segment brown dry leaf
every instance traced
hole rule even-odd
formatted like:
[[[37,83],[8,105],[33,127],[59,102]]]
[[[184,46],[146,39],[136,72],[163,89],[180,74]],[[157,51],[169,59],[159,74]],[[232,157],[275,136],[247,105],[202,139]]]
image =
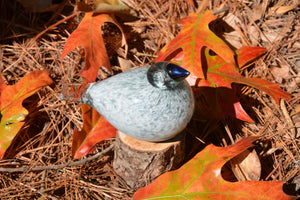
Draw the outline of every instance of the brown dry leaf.
[[[242,48],[243,45],[241,40],[241,36],[239,32],[237,31],[238,29],[237,24],[241,24],[241,20],[235,15],[232,13],[228,13],[223,19],[229,26],[233,28],[233,31],[232,31],[228,33],[224,33],[224,37],[234,48],[238,49]]]
[[[96,8],[95,9],[95,13],[111,13],[120,14],[124,16],[125,15],[130,15],[136,17],[137,17],[137,13],[132,9],[119,0],[96,0],[95,4]]]
[[[121,58],[122,57],[118,57],[118,59],[119,65],[122,71],[123,72],[127,71],[133,68],[133,66],[131,62],[129,60]]]
[[[132,9],[119,0],[96,0],[94,1],[87,2],[83,1],[76,1],[77,9],[84,12],[92,12],[100,14],[100,13],[104,13],[115,14],[122,17],[127,18],[131,16],[133,17],[137,17],[137,13]]]
[[[295,105],[294,112],[293,110],[292,115],[299,113],[300,113],[300,105],[299,103],[296,107]]]
[[[275,13],[280,15],[281,14],[285,14],[285,13],[290,11],[294,9],[296,7],[292,6],[281,6],[277,8],[275,8]]]
[[[254,6],[253,9],[251,9],[247,7],[246,8],[248,9],[246,9],[249,15],[249,17],[251,17],[253,21],[259,20],[264,16],[268,6],[268,1],[263,1],[262,4],[256,3],[258,4]]]
[[[249,151],[250,150],[246,150],[240,154],[232,159],[230,162],[231,166],[232,166],[232,170],[237,179],[240,181],[250,180],[257,181],[260,179],[261,173],[261,164],[258,156],[256,151],[255,150]]]
[[[289,71],[289,66],[288,66],[284,64],[282,65],[279,66],[281,67],[273,66],[271,67],[270,70],[275,79],[276,82],[278,83],[282,83],[284,79],[286,80],[290,78]]]

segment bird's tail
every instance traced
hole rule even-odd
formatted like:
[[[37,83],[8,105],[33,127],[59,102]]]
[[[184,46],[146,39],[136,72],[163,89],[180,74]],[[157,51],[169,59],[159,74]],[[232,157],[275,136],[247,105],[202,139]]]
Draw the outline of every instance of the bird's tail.
[[[63,84],[62,85],[62,90],[60,96],[61,99],[68,101],[70,101],[84,103],[87,101],[85,97],[85,93],[87,88],[89,85],[89,83],[83,83],[79,84],[75,83],[65,83]]]

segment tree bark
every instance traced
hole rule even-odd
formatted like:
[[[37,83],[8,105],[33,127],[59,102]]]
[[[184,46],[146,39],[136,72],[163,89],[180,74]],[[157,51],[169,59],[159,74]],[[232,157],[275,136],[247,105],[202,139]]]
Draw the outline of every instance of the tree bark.
[[[182,162],[184,158],[185,152],[185,133],[183,132],[179,134],[175,137],[169,140],[162,142],[149,142],[136,139],[129,136],[117,130],[117,135],[115,149],[113,167],[115,171],[124,181],[130,188],[136,190],[145,186],[149,184],[162,174],[173,169],[177,168]]]

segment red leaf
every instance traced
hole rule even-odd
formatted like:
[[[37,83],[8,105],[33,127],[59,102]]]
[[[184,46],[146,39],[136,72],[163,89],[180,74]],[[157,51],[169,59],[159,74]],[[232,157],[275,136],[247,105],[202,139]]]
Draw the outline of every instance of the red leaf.
[[[0,135],[0,158],[1,160],[6,150],[23,125],[24,123],[23,121],[28,114],[28,112],[22,105],[23,100],[24,100],[32,95],[44,86],[52,84],[52,80],[48,76],[49,72],[46,70],[41,71],[35,71],[28,74],[13,86],[7,86],[3,81],[2,76],[0,79],[0,108],[1,112]]]
[[[235,93],[232,89],[232,84],[233,82],[247,85],[261,90],[265,92],[271,96],[278,104],[280,98],[291,99],[290,95],[281,89],[278,84],[269,82],[265,80],[257,78],[246,78],[241,75],[236,67],[230,64],[225,62],[220,56],[216,55],[209,55],[209,49],[205,49],[205,55],[207,59],[207,80],[201,79],[197,84],[201,89],[196,90],[195,96],[199,91],[198,95],[202,95],[206,100],[206,104],[200,104],[200,113],[206,113],[206,118],[221,119],[225,115],[229,115],[245,121],[254,122],[247,114],[242,107],[238,100],[235,96]],[[265,52],[265,49],[260,47],[243,47],[237,51],[237,55],[238,63],[242,66],[250,62],[258,56]],[[207,87],[216,88],[214,89],[208,89]],[[205,94],[203,93],[205,90]]]
[[[98,71],[101,66],[105,67],[108,71],[112,73],[104,42],[102,37],[101,28],[104,22],[109,22],[113,23],[118,26],[121,31],[122,31],[121,27],[117,23],[110,15],[106,14],[102,14],[96,15],[92,13],[86,13],[84,17],[81,22],[77,28],[69,37],[65,45],[64,49],[62,53],[62,59],[70,52],[76,47],[81,46],[85,49],[85,65],[82,71],[81,70],[81,75],[85,78],[87,82],[94,82],[97,76]]]
[[[182,66],[188,70],[193,74],[200,78],[204,78],[205,74],[202,68],[202,62],[203,58],[201,54],[201,50],[203,47],[207,47],[211,49],[221,56],[224,60],[233,65],[235,65],[234,53],[226,44],[223,40],[216,36],[209,28],[209,23],[217,18],[209,11],[207,11],[201,15],[194,13],[191,14],[187,17],[181,20],[183,27],[182,29],[176,37],[164,47],[160,51],[157,58],[157,62],[166,60],[170,60],[179,53],[178,50],[182,50],[184,56],[182,62]]]
[[[266,50],[266,49],[262,47],[253,47],[245,46],[237,50],[237,52],[236,52],[238,56],[237,57],[238,66],[241,68],[241,67],[255,59],[260,56],[267,51]]]
[[[240,81],[235,81],[238,83],[245,84],[252,87],[256,88],[264,92],[269,95],[274,99],[277,104],[279,104],[280,98],[286,99],[287,100],[291,100],[291,98],[290,94],[282,90],[277,83],[272,83],[267,81],[263,79],[255,78],[244,78],[243,76],[243,79],[238,80]]]
[[[217,147],[213,145],[209,145],[192,159],[180,168],[162,175],[149,185],[137,191],[134,196],[134,200],[143,199],[204,199],[212,199],[216,200],[220,199],[245,200],[251,199],[270,200],[291,200],[297,198],[286,195],[282,190],[283,182],[276,182],[252,181],[228,182],[222,178],[221,171],[222,166],[229,160],[250,147],[256,138],[250,137],[227,147]]]
[[[271,96],[278,104],[281,97],[288,100],[292,97],[286,92],[281,89],[278,84],[269,82],[263,79],[255,78],[246,78],[242,76],[234,66],[230,64],[225,62],[219,55],[213,56],[209,54],[208,48],[205,53],[207,60],[207,80],[200,80],[198,85],[204,86],[215,87],[224,87],[231,88],[231,83],[238,83],[247,85],[261,90]],[[244,65],[263,53],[264,53],[265,49],[260,47],[243,47],[237,51],[238,59],[238,64]]]
[[[76,158],[80,158],[92,152],[95,144],[108,138],[115,137],[116,133],[116,129],[96,111],[89,106],[85,104],[82,104],[83,121],[83,127],[81,131],[76,131],[75,129],[73,136],[72,151],[72,155],[76,160]]]

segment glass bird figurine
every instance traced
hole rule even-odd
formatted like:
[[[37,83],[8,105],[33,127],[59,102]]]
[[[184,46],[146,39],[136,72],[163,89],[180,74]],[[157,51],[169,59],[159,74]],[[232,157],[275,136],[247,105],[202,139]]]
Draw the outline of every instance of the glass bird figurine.
[[[82,102],[91,106],[97,110],[104,118],[120,131],[128,135],[137,139],[154,142],[163,141],[170,139],[182,131],[190,120],[193,114],[194,108],[194,97],[191,89],[185,79],[190,73],[186,70],[177,65],[167,62],[158,62],[151,66],[146,66],[130,70],[116,75],[99,82],[90,84],[87,88],[82,98]]]

